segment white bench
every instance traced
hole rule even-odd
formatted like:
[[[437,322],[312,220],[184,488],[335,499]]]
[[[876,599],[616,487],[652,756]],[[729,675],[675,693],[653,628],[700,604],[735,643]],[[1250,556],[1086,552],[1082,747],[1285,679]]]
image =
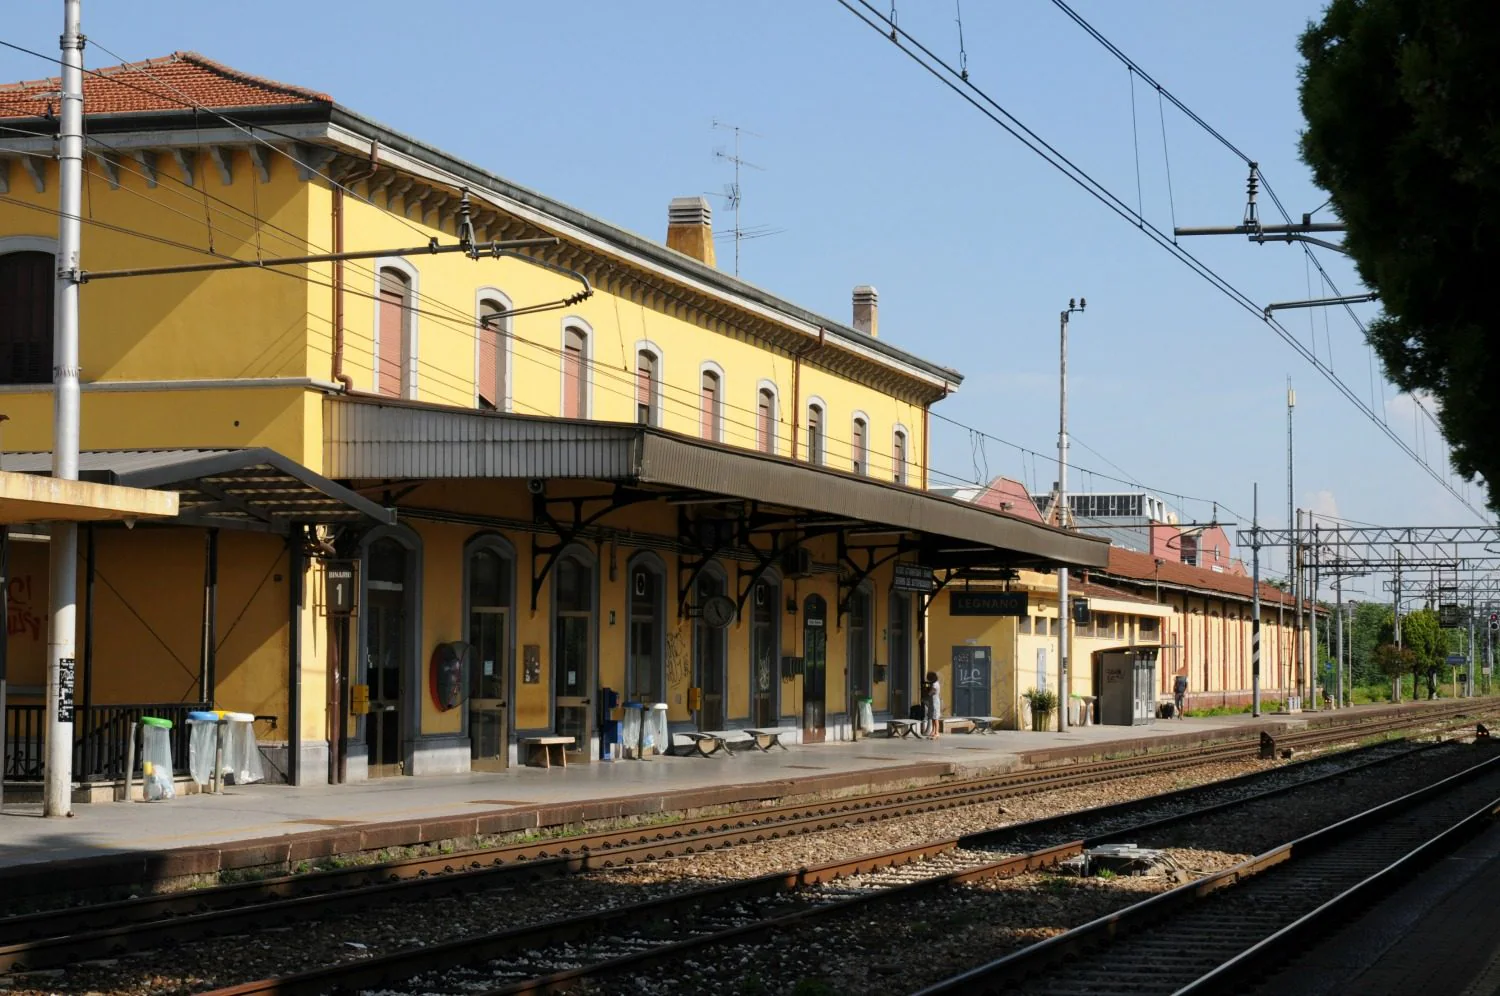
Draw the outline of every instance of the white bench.
[[[781,736],[794,731],[787,728],[768,728],[764,729],[747,729],[743,732],[751,737],[751,746],[767,754],[772,747],[779,747],[784,750],[788,749],[781,741]]]
[[[906,738],[919,735],[920,720],[894,718],[886,721],[886,738]]]
[[[526,752],[526,765],[551,768],[551,755],[555,748],[561,766],[566,768],[566,751],[575,745],[577,738],[570,736],[535,736],[521,738],[519,743]],[[541,764],[536,764],[539,756]]]
[[[732,734],[726,731],[706,731],[704,732],[685,732],[672,734],[672,753],[678,753],[678,737],[686,738],[687,742],[682,752],[691,756],[710,757],[722,752],[727,756],[731,754],[728,741]]]

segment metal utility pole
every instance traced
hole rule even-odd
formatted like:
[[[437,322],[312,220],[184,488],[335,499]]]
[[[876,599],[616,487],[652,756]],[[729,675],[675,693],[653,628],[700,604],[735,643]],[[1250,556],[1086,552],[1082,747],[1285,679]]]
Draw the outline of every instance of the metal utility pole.
[[[1288,695],[1287,710],[1290,714],[1293,710],[1293,691],[1301,686],[1300,664],[1301,660],[1300,599],[1298,593],[1300,557],[1300,519],[1294,520],[1294,483],[1293,414],[1295,406],[1295,394],[1288,376],[1287,388],[1287,527],[1293,530],[1293,541],[1289,550],[1288,576],[1296,604],[1293,629],[1294,646],[1286,686]],[[1246,214],[1246,224],[1258,224],[1255,201],[1255,173],[1252,167],[1250,196]]]
[[[1070,299],[1067,308],[1060,313],[1060,426],[1058,446],[1058,459],[1059,469],[1057,507],[1059,527],[1065,527],[1068,515],[1067,484],[1068,437],[1067,432],[1067,332],[1071,313],[1083,313],[1086,306],[1086,298]],[[1071,615],[1068,591],[1068,570],[1065,566],[1058,569],[1059,627],[1059,731],[1067,730],[1068,724],[1067,710],[1069,702],[1069,634],[1071,623]]]
[[[1261,713],[1261,615],[1258,512],[1258,482],[1253,490],[1252,553],[1252,717],[1259,717]]]
[[[1465,689],[1465,697],[1472,697],[1474,693],[1474,671],[1478,663],[1478,656],[1475,650],[1475,603],[1471,596],[1468,615],[1468,638],[1466,650],[1467,661]]]
[[[1316,712],[1318,703],[1317,684],[1322,664],[1318,646],[1317,604],[1318,598],[1319,577],[1318,542],[1319,528],[1317,524],[1312,523],[1312,553],[1310,598],[1308,603],[1311,665],[1308,671],[1308,702]],[[1312,520],[1312,514],[1309,510],[1308,517]]]
[[[1292,582],[1294,594],[1294,612],[1293,629],[1295,641],[1294,658],[1295,669],[1294,682],[1297,698],[1302,699],[1305,689],[1307,669],[1307,658],[1304,640],[1303,597],[1303,573],[1305,565],[1305,549],[1301,541],[1302,529],[1302,510],[1298,509],[1295,514],[1296,518],[1295,534],[1298,542],[1293,546],[1294,566]]]
[[[62,69],[58,145],[60,205],[54,359],[54,385],[53,478],[77,481],[80,438],[80,408],[78,347],[83,141],[81,0],[64,0],[65,23],[60,45]],[[47,726],[44,774],[44,817],[71,816],[71,801],[75,659],[76,583],[78,536],[75,523],[54,522],[51,526],[49,656],[45,705]]]
[[[1396,563],[1394,573],[1393,612],[1393,632],[1396,648],[1400,649],[1402,645],[1400,610],[1401,600],[1401,555],[1399,549],[1396,553]],[[1393,702],[1399,703],[1401,699],[1401,687],[1405,675],[1399,672],[1393,679]]]
[[[1334,580],[1336,604],[1335,617],[1335,644],[1334,661],[1337,674],[1336,682],[1337,708],[1344,708],[1344,617],[1342,597],[1342,573],[1335,571]],[[1334,546],[1337,550],[1337,539]]]

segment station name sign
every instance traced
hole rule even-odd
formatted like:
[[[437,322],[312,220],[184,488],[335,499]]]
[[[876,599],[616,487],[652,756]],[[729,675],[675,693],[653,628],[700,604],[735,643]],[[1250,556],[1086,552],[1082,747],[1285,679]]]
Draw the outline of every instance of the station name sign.
[[[1027,615],[1029,604],[1029,593],[1012,591],[966,591],[958,590],[949,592],[950,616],[1012,616],[1019,617]]]

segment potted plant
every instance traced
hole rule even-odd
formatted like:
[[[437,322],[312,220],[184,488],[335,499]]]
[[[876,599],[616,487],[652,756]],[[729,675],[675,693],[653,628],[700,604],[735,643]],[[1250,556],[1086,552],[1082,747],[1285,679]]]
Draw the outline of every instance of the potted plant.
[[[1050,728],[1050,720],[1052,714],[1058,706],[1058,697],[1056,693],[1047,689],[1038,690],[1033,688],[1022,694],[1030,707],[1033,731],[1045,731]]]

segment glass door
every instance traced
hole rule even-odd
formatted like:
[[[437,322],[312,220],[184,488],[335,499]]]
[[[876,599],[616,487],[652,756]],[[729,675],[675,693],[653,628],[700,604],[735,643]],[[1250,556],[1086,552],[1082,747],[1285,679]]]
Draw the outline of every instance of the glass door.
[[[381,582],[371,581],[367,604],[367,654],[365,679],[369,688],[369,712],[365,718],[368,765],[368,776],[372,778],[401,774],[401,737],[402,665],[404,638],[404,593],[399,585],[393,590],[375,587]]]
[[[752,596],[751,664],[751,720],[756,728],[771,728],[777,725],[779,715],[777,662],[778,652],[777,604],[780,594],[776,586],[763,580],[755,584]]]
[[[553,652],[554,668],[554,731],[556,735],[575,737],[574,745],[568,752],[568,761],[587,762],[590,758],[590,741],[592,736],[593,648],[593,569],[574,554],[559,559],[554,572],[555,627]]]
[[[698,717],[700,730],[723,730],[727,724],[726,707],[726,684],[727,648],[726,631],[711,624],[700,615],[695,621],[696,662],[698,673],[698,686],[701,690],[701,706]],[[698,605],[700,609],[709,598],[724,595],[726,586],[722,576],[705,572],[697,581]]]
[[[499,770],[508,766],[507,692],[510,670],[510,562],[494,548],[479,548],[469,555],[469,641],[470,646],[468,704],[472,767],[477,770]]]
[[[805,601],[803,642],[804,664],[803,726],[803,743],[822,743],[826,735],[826,603],[822,597],[810,594]]]
[[[631,589],[629,627],[629,651],[625,701],[649,704],[665,701],[663,604],[664,582],[662,575],[639,563],[631,569]]]

